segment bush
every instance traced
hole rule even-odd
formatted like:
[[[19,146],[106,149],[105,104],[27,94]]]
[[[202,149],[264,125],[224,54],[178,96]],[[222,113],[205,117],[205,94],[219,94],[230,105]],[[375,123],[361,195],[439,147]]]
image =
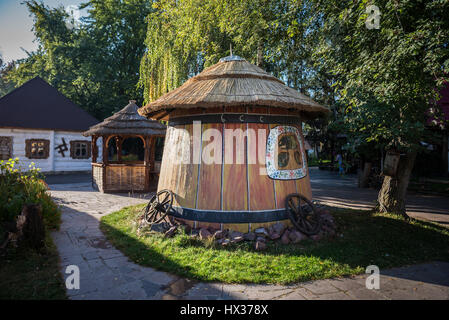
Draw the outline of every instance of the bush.
[[[42,213],[46,226],[52,229],[57,229],[60,223],[61,215],[59,208],[53,201],[47,191],[47,186],[43,179],[44,177],[39,168],[35,168],[34,163],[30,164],[28,170],[25,170],[20,166],[18,158],[0,161],[0,226],[14,221],[21,212],[24,204],[40,204],[42,207]]]

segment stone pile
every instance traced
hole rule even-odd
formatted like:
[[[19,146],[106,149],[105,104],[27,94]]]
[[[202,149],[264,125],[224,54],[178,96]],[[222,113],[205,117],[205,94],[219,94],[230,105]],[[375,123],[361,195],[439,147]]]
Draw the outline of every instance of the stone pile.
[[[336,236],[336,223],[329,211],[319,207],[318,212],[321,223],[321,230],[317,235],[308,236],[299,231],[294,228],[288,226],[282,222],[275,223],[268,228],[261,227],[256,229],[252,232],[244,233],[231,230],[218,230],[210,228],[205,228],[193,229],[186,225],[170,225],[164,222],[150,226],[152,231],[163,233],[167,237],[171,237],[176,234],[178,228],[183,228],[185,233],[190,234],[190,236],[201,240],[212,239],[219,245],[226,246],[232,243],[239,243],[245,241],[254,242],[254,246],[256,250],[264,250],[267,246],[267,242],[274,241],[284,244],[295,244],[307,239],[318,241],[324,238],[330,238]]]

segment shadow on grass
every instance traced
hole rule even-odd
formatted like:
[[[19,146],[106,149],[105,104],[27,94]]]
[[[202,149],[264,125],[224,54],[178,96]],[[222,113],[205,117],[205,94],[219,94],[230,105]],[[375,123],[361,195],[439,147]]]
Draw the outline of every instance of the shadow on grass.
[[[58,253],[54,244],[50,236],[50,231],[46,230],[45,248],[37,250],[30,248],[9,248],[6,254],[0,257],[0,300],[7,299],[33,300],[50,299],[66,299],[65,289],[61,274],[58,268]]]
[[[368,265],[377,265],[381,269],[410,265],[422,262],[435,261],[449,261],[449,230],[432,223],[417,221],[408,224],[399,217],[342,209],[332,209],[339,228],[337,236],[331,239],[325,239],[319,242],[305,241],[298,244],[283,245],[279,242],[270,242],[266,251],[262,252],[255,251],[252,243],[245,242],[224,247],[217,245],[208,245],[201,241],[190,239],[189,235],[177,235],[172,240],[156,235],[141,238],[137,237],[133,224],[139,212],[134,208],[129,206],[102,219],[100,227],[110,241],[133,261],[139,264],[152,267],[184,277],[205,281],[215,281],[245,283],[292,283],[302,281],[351,275],[363,273]]]

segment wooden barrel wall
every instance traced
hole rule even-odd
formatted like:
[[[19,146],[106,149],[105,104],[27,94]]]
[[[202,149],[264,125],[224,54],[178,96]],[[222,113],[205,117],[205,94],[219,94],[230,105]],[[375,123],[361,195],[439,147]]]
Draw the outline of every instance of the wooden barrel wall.
[[[259,152],[265,155],[266,141],[260,141],[250,135],[246,137],[246,129],[265,129],[267,138],[270,130],[280,124],[274,123],[223,123],[201,123],[201,134],[210,129],[216,129],[224,136],[224,129],[241,129],[245,143],[244,162],[239,164],[234,161],[230,164],[224,162],[208,164],[200,157],[210,142],[204,141],[199,148],[195,149],[193,143],[194,124],[187,124],[168,126],[158,186],[158,191],[165,189],[171,190],[174,194],[173,208],[181,212],[193,211],[202,217],[201,221],[183,220],[196,227],[212,227],[247,232],[262,226],[266,227],[278,221],[273,221],[234,223],[228,223],[226,217],[238,213],[244,214],[253,213],[276,212],[285,213],[285,199],[288,194],[299,193],[311,199],[312,195],[308,171],[304,178],[293,180],[275,180],[266,175],[259,173],[265,169],[265,164],[261,165],[256,159],[250,159]],[[223,137],[222,155],[217,155],[225,160],[226,152],[233,152],[235,160],[241,150],[236,150],[236,142],[232,151]],[[304,148],[304,141],[300,122],[290,126],[296,127],[300,133],[300,137]],[[181,159],[187,155],[182,150],[190,150],[190,161],[182,163]],[[223,219],[217,222],[218,215],[223,215]],[[214,215],[214,219],[208,220],[208,215]],[[282,222],[291,223],[283,217]]]

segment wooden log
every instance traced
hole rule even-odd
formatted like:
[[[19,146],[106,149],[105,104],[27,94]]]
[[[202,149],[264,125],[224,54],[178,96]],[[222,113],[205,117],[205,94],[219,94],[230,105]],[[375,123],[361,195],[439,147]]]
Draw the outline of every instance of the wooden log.
[[[23,240],[27,245],[36,249],[42,248],[45,243],[45,228],[42,213],[42,209],[41,205],[32,204],[30,205],[25,205],[22,211],[21,215],[25,217],[25,222],[22,229],[23,235]]]
[[[42,213],[42,209],[41,205],[31,204],[24,206],[21,213],[17,218],[15,223],[15,227],[10,229],[8,236],[5,241],[1,244],[0,249],[2,250],[12,243],[16,246],[24,246],[39,249],[45,245],[45,228]]]

